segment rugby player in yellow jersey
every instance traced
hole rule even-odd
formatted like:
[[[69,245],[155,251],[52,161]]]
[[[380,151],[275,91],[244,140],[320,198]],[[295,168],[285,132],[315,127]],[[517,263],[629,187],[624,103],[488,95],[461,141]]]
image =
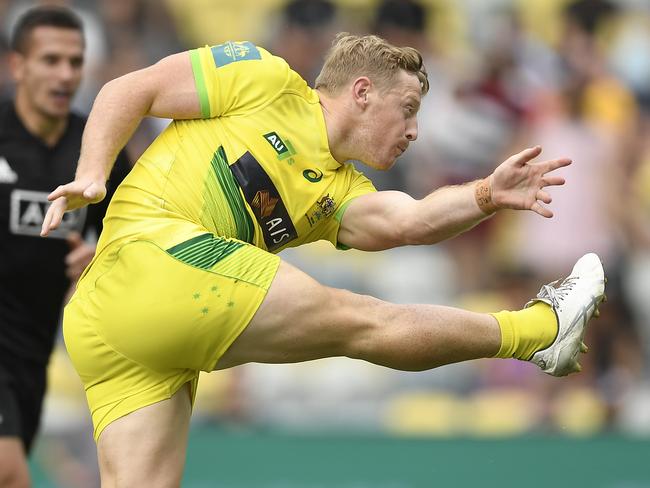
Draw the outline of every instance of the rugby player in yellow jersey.
[[[175,119],[140,159],[112,199],[94,260],[85,272],[64,315],[64,332],[68,351],[85,386],[95,428],[103,486],[178,486],[182,475],[190,415],[198,373],[252,362],[287,363],[333,356],[347,356],[402,370],[423,370],[472,358],[500,357],[530,360],[552,375],[565,375],[577,370],[585,325],[604,296],[603,267],[595,254],[583,256],[566,279],[544,287],[523,311],[480,314],[442,306],[394,304],[321,285],[274,254],[281,249],[325,238],[339,247],[374,251],[410,244],[432,244],[466,231],[501,208],[529,210],[550,218],[548,186],[564,184],[562,177],[548,173],[571,163],[565,158],[535,162],[542,148],[529,148],[509,158],[484,180],[437,190],[420,201],[400,192],[380,192],[347,162],[357,159],[377,169],[389,169],[417,136],[417,111],[429,85],[420,54],[415,49],[394,47],[376,36],[338,35],[313,90],[281,59],[248,42],[232,42],[173,55],[150,67],[109,82],[99,93],[87,124],[75,181],[54,190],[42,230],[43,236],[58,226],[65,211],[102,200],[113,159],[146,114]]]

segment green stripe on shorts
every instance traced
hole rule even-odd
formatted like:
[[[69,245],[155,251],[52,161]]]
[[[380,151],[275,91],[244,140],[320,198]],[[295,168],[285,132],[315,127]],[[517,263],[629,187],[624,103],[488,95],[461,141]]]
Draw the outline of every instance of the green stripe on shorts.
[[[176,258],[192,266],[199,268],[208,270],[213,268],[218,262],[224,259],[245,244],[216,237],[211,234],[207,233],[195,237],[168,249],[167,252]]]
[[[192,266],[255,285],[266,290],[270,287],[279,266],[280,258],[275,255],[249,244],[213,236],[212,234],[206,233],[195,237],[169,248],[167,252],[177,259]]]
[[[244,245],[241,249],[219,262],[213,269],[214,272],[253,284],[262,288],[268,290],[274,278],[278,268],[280,260],[279,256],[273,254],[251,245]]]

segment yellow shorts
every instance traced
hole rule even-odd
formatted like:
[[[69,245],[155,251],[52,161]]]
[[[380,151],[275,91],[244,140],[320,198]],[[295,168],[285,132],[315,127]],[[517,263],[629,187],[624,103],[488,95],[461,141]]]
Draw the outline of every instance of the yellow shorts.
[[[244,242],[216,237],[205,233],[166,250],[151,241],[141,240],[106,247],[95,259],[82,278],[72,299],[65,309],[63,327],[65,342],[72,361],[84,384],[94,426],[94,436],[96,441],[105,427],[113,421],[138,409],[169,398],[185,383],[191,382],[194,397],[199,371],[212,371],[220,357],[248,324],[262,302],[279,266],[278,257]]]

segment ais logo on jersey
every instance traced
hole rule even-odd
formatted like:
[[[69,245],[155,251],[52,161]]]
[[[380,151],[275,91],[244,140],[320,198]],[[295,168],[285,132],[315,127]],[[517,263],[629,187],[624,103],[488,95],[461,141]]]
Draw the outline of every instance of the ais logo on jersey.
[[[256,209],[259,213],[260,217],[264,218],[268,217],[272,214],[279,199],[271,197],[268,190],[263,190],[257,192],[255,196],[251,202],[251,206]]]
[[[297,232],[279,192],[270,178],[259,163],[250,152],[246,152],[236,162],[228,166],[243,192],[245,199],[249,204],[260,227],[267,249],[271,252],[285,245],[298,237]]]
[[[264,139],[271,145],[276,152],[279,160],[283,160],[295,155],[297,153],[288,139],[286,142],[281,139],[279,135],[275,132],[271,132],[263,135]]]

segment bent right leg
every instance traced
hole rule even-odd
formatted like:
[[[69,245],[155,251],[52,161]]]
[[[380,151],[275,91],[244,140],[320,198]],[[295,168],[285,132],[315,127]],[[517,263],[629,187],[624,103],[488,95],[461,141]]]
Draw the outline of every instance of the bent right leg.
[[[0,437],[0,487],[5,488],[29,488],[30,484],[30,480],[26,457],[22,441],[19,437]]]
[[[183,471],[191,411],[189,389],[187,383],[171,398],[137,410],[114,421],[103,430],[98,442],[98,455],[102,488],[134,487],[143,488],[174,488],[180,486]]]
[[[397,305],[374,298],[324,286],[289,264],[282,262],[264,301],[251,322],[216,364],[218,370],[249,362],[284,363],[304,361],[334,356],[346,356],[401,370],[424,370],[459,361],[494,356],[499,349],[501,342],[500,328],[495,318],[490,315],[470,312],[445,306],[425,305]]]

